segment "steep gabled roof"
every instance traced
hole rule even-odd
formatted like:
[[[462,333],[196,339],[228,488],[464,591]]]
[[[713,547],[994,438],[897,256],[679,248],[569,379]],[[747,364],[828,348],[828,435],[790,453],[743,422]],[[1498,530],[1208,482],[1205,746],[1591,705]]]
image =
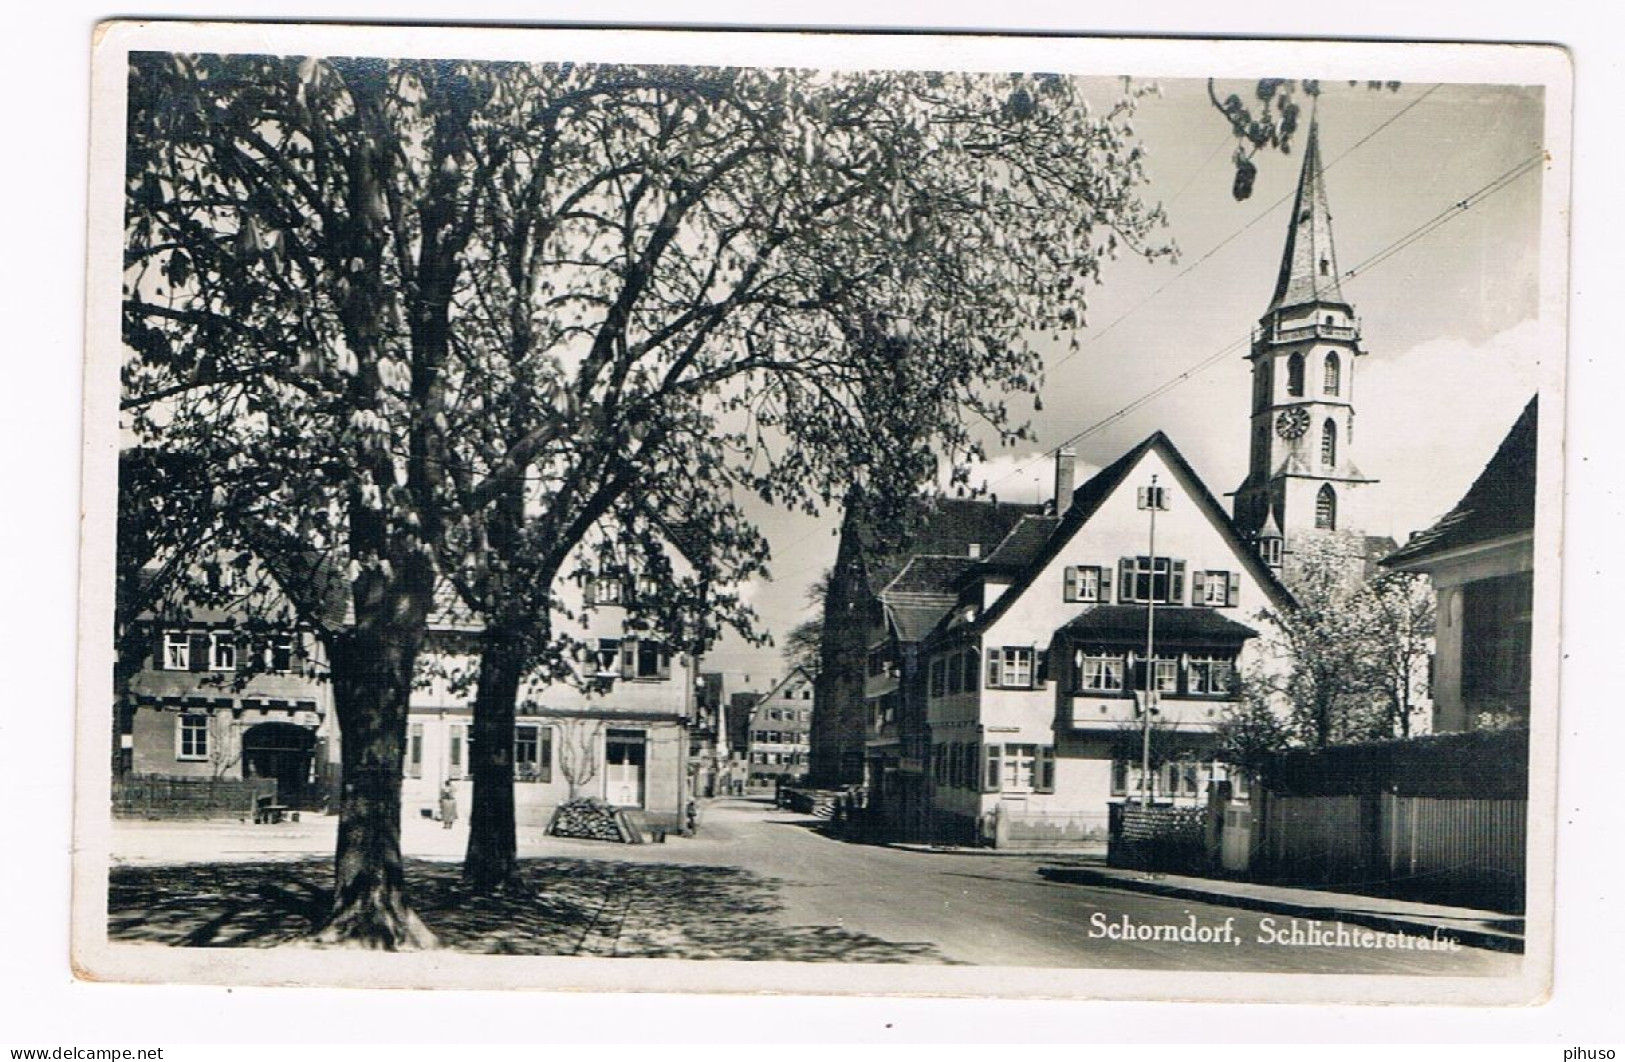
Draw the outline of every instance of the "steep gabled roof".
[[[1538,429],[1538,396],[1530,400],[1492,458],[1458,504],[1436,524],[1412,537],[1405,545],[1379,562],[1387,568],[1413,569],[1441,555],[1461,548],[1533,532],[1535,515],[1536,456]]]
[[[955,582],[964,571],[977,564],[976,559],[966,556],[916,555],[909,558],[904,567],[880,593],[883,600],[897,599],[900,595],[923,594],[953,596]]]
[[[1159,430],[1076,489],[1070,509],[1012,586],[972,623],[953,627],[953,634],[978,633],[1000,618],[1102,505],[1118,489],[1143,458],[1153,449],[1161,456],[1195,502],[1278,608],[1288,608],[1294,603],[1291,594],[1242,537],[1228,515],[1170,439]],[[948,632],[941,628],[933,635],[938,638]]]
[[[1022,517],[1040,513],[1043,505],[1002,502],[990,499],[942,498],[931,500],[927,513],[907,544],[894,552],[868,560],[868,569],[871,587],[885,587],[906,566],[911,558],[920,555],[955,556],[969,557],[970,545],[980,545],[986,552],[1005,538]]]
[[[776,696],[793,681],[799,676],[803,680],[809,683],[813,682],[811,675],[806,669],[798,665],[794,667],[765,693],[757,697],[752,707],[753,712]]]
[[[1011,571],[1022,571],[1038,554],[1060,523],[1062,518],[1052,515],[1025,515],[987,557],[979,567],[988,570]]]
[[[1311,119],[1306,148],[1277,282],[1267,314],[1282,309],[1315,304],[1347,305],[1341,290],[1318,140],[1318,120]]]
[[[909,558],[902,571],[881,591],[880,597],[887,617],[899,640],[906,643],[918,642],[930,632],[953,605],[956,599],[955,585],[960,577],[979,562],[968,556],[944,556],[922,555]]]

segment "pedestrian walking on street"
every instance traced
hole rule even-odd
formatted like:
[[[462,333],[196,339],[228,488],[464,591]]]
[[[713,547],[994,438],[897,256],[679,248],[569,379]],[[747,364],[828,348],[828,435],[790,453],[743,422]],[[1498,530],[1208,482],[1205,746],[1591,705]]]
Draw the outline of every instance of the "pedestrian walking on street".
[[[457,818],[458,811],[454,787],[452,782],[448,780],[443,785],[440,792],[439,801],[440,818],[444,829],[451,829]]]

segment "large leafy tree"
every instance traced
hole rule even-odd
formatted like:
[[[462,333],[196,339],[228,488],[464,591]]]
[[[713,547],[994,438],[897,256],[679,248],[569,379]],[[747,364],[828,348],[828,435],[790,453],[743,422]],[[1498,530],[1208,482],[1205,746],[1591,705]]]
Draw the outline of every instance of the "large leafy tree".
[[[734,500],[740,491],[812,511],[859,487],[885,506],[990,439],[1013,439],[1005,397],[1036,388],[1043,366],[1034,339],[1078,325],[1087,288],[1118,249],[1142,250],[1159,217],[1134,194],[1143,174],[1130,126],[1135,94],[1089,102],[1083,83],[1055,77],[548,66],[149,55],[132,65],[128,171],[125,410],[129,431],[216,471],[207,506],[223,537],[259,552],[328,646],[343,747],[344,784],[329,939],[394,947],[429,941],[404,899],[399,843],[400,781],[408,692],[439,588],[449,585],[482,620],[476,715],[473,878],[502,882],[512,868],[511,764],[504,755],[522,677],[568,672],[568,635],[546,620],[561,608],[556,583],[590,560],[639,568],[682,590],[642,622],[702,646],[723,622],[748,628],[750,617],[726,588],[764,565],[767,550]],[[662,560],[674,540],[691,561],[682,575]]]
[[[1140,170],[1137,150],[1122,143],[1132,97],[1092,119],[1073,84],[1055,79],[882,75],[823,77],[794,71],[537,69],[510,77],[506,87],[526,98],[579,100],[552,109],[506,152],[487,199],[489,255],[475,257],[461,336],[498,359],[490,387],[457,434],[479,442],[478,463],[507,475],[506,495],[478,524],[479,560],[458,584],[465,600],[487,619],[476,700],[475,802],[466,877],[484,887],[513,878],[512,780],[505,739],[522,674],[568,678],[569,637],[545,621],[561,609],[554,581],[573,564],[638,571],[662,582],[659,613],[632,618],[699,651],[724,623],[750,633],[750,616],[725,589],[762,570],[767,550],[731,499],[743,491],[809,511],[860,489],[898,512],[937,465],[977,450],[977,426],[1015,437],[1000,393],[1033,389],[1041,367],[1025,330],[1076,323],[1083,286],[1118,246],[1141,248],[1157,217],[1129,194]],[[693,572],[674,586],[664,554],[676,542]]]
[[[1424,583],[1402,573],[1370,576],[1358,540],[1329,536],[1309,537],[1296,544],[1287,583],[1295,598],[1292,607],[1267,614],[1274,650],[1287,664],[1280,672],[1248,676],[1244,710],[1232,722],[1240,745],[1256,744],[1262,737],[1315,747],[1386,739],[1410,734],[1411,718],[1424,699],[1426,664],[1432,647],[1433,621],[1432,593]],[[1288,706],[1280,728],[1262,724],[1265,707]]]

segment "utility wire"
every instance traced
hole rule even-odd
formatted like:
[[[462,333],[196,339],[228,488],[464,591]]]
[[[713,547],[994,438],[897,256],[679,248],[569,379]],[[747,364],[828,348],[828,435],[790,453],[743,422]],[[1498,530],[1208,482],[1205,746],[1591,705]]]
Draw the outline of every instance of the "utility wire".
[[[1230,234],[1107,325],[1050,366],[1046,367],[1046,372],[1055,370],[1081,353],[1087,346],[1095,343],[1164,292],[1207,262],[1227,246],[1266,218],[1296,195],[1295,187]],[[1426,99],[1441,86],[1435,84],[1371,130],[1367,134],[1322,166],[1322,172],[1328,171]]]
[[[1371,270],[1513,183],[1524,175],[1537,169],[1544,160],[1544,152],[1540,151],[1528,157],[1460,200],[1455,202],[1343,273],[1345,279],[1353,279]],[[1237,339],[1137,398],[1132,402],[1016,468],[987,487],[993,487],[1019,474],[1038,461],[1052,457],[1058,450],[1094,434],[1170,391],[1226,358],[1229,354],[1250,342],[1250,336]]]

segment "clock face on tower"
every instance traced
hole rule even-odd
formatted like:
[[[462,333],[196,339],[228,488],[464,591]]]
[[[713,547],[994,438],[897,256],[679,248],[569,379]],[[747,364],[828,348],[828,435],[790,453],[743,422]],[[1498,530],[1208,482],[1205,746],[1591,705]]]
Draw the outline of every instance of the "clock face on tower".
[[[1276,431],[1284,439],[1294,440],[1302,436],[1307,429],[1310,418],[1307,411],[1300,406],[1281,411],[1276,420]]]

